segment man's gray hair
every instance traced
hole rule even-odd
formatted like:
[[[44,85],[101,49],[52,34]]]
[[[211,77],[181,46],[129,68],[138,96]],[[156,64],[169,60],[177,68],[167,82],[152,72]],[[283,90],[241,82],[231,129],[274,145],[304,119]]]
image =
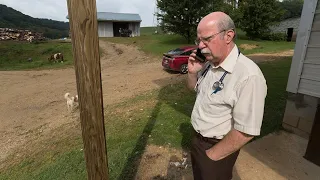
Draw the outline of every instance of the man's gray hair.
[[[235,29],[235,25],[233,21],[230,17],[231,16],[225,15],[227,16],[223,16],[218,23],[218,27],[220,31],[224,30]]]
[[[228,30],[233,29],[233,30],[235,33],[234,39],[236,36],[235,25],[233,20],[229,17],[231,16],[226,15],[224,16],[220,19],[220,20],[217,25],[218,25],[218,27],[219,31]]]

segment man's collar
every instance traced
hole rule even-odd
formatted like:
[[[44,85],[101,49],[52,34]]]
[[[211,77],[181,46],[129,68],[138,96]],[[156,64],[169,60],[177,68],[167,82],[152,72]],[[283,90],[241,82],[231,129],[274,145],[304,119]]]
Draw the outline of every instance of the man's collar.
[[[211,63],[212,68],[217,68],[221,67],[222,68],[226,71],[230,73],[232,73],[237,62],[238,57],[240,52],[239,51],[237,45],[235,44],[233,48],[229,54],[226,58],[220,65],[216,66],[213,66]]]

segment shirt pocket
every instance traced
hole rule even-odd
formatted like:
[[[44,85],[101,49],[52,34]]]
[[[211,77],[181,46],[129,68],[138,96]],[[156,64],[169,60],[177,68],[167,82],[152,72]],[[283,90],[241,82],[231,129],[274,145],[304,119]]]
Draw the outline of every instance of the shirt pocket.
[[[207,102],[208,104],[213,105],[221,105],[225,104],[224,97],[221,92],[214,93],[210,92],[206,95]]]
[[[226,104],[224,100],[224,98],[221,93],[221,92],[216,93],[209,92],[203,100],[203,106],[204,112],[208,115],[206,116],[217,117],[221,116],[221,112],[224,112],[226,109]]]

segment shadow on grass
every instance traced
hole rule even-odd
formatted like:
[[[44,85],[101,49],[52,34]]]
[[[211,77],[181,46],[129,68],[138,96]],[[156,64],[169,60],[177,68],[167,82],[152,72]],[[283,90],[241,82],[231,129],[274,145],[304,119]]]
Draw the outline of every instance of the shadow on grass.
[[[118,180],[128,180],[135,179],[136,174],[144,151],[148,142],[148,138],[151,134],[154,128],[158,118],[161,113],[163,105],[170,104],[182,104],[183,106],[176,107],[173,109],[189,117],[191,113],[192,107],[192,98],[187,100],[187,102],[182,98],[186,94],[183,92],[178,92],[175,90],[186,91],[183,87],[184,83],[180,83],[179,87],[176,87],[176,85],[172,84],[167,85],[161,88],[158,95],[158,101],[153,110],[151,116],[148,121],[144,128],[142,133],[138,139],[137,143],[135,147],[130,154],[120,175]],[[179,127],[179,131],[183,134],[183,139],[181,143],[183,149],[187,149],[189,145],[189,141],[192,130],[191,125],[192,124],[176,122]],[[172,78],[163,78],[165,79],[160,79],[154,82],[161,86],[169,83],[166,83],[172,81]],[[176,93],[181,94],[176,96]]]
[[[160,111],[160,108],[161,104],[159,102],[155,107],[152,113],[151,117],[144,128],[142,133],[138,139],[135,147],[132,151],[128,158],[126,163],[118,179],[119,180],[130,180],[135,178],[143,153],[147,144],[148,138],[152,131],[154,127],[156,120],[156,118]]]

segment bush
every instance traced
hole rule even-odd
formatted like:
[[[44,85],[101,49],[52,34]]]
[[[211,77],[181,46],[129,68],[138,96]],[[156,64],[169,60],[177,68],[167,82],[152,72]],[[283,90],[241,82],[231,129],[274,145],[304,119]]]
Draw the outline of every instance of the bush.
[[[284,33],[264,33],[261,37],[262,40],[266,40],[277,41],[286,41],[287,37],[288,36]]]

